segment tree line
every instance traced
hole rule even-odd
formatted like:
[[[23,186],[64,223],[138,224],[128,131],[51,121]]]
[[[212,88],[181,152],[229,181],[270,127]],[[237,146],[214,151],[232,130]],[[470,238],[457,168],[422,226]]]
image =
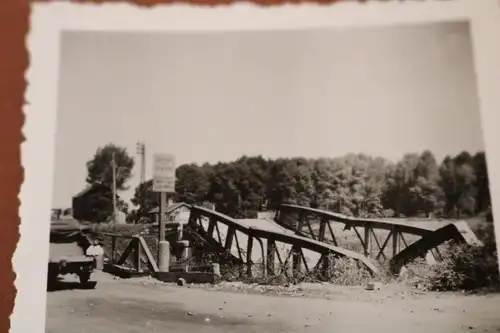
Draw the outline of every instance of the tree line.
[[[485,213],[491,219],[491,203],[488,177],[484,151],[473,154],[463,152],[455,156],[447,156],[439,163],[432,152],[427,150],[420,153],[408,153],[395,163],[383,158],[359,154],[353,154],[332,158],[284,158],[270,159],[259,156],[243,156],[235,161],[212,164],[183,164],[176,169],[176,191],[174,200],[199,205],[209,202],[215,205],[217,211],[236,218],[254,218],[259,210],[274,209],[284,202],[324,209],[350,216],[365,217],[425,217],[462,218]],[[111,160],[114,153],[117,167],[117,192],[125,190],[134,166],[134,159],[122,148],[111,144],[98,149],[95,155],[87,164],[88,173],[87,180],[88,185],[98,185],[104,189],[93,194],[93,212],[87,220],[100,221],[108,219],[112,214],[111,173]],[[128,221],[135,222],[147,220],[152,209],[158,207],[159,199],[157,193],[152,192],[152,179],[136,187],[131,208],[118,197],[119,209],[128,213]]]

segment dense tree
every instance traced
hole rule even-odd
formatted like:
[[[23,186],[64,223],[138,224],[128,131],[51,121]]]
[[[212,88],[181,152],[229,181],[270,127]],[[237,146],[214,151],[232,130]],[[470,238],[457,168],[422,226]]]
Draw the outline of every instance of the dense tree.
[[[113,158],[114,158],[116,169],[117,209],[126,213],[128,210],[128,205],[119,197],[118,192],[127,189],[127,181],[130,179],[134,165],[134,159],[129,156],[126,149],[113,144],[109,144],[102,147],[98,148],[92,159],[87,162],[87,174],[86,181],[89,186],[99,185],[99,191],[94,191],[87,197],[91,203],[92,211],[83,213],[88,221],[101,222],[107,221],[112,217],[113,209],[113,196],[112,192],[113,182]]]
[[[476,175],[476,191],[477,189],[476,198],[476,213],[485,212],[491,210],[491,199],[489,185],[489,181],[487,169],[486,157],[484,152],[478,152],[473,158],[473,162]]]
[[[417,214],[423,214],[427,216],[434,212],[439,213],[443,206],[443,192],[439,184],[440,179],[439,166],[433,154],[429,151],[424,151],[420,156],[415,169],[414,181],[410,188],[411,201],[411,205],[415,207]]]
[[[87,162],[87,170],[88,174],[86,180],[87,184],[99,184],[111,187],[113,178],[112,167],[113,155],[116,167],[116,187],[119,192],[127,189],[126,183],[131,177],[134,164],[134,159],[128,153],[126,149],[113,144],[109,144],[102,147],[98,148],[92,159]]]
[[[152,191],[152,180],[148,180],[136,187],[133,198],[131,200],[132,204],[138,208],[133,209],[131,213],[128,217],[128,222],[139,222],[140,219],[148,217],[150,211],[156,207],[158,207],[159,199],[158,193]]]
[[[454,158],[447,156],[444,160],[440,168],[441,184],[446,200],[445,206],[447,213],[459,219],[464,213],[469,214],[473,214],[476,210],[476,172],[472,156],[465,151]]]
[[[92,192],[86,199],[89,203],[90,210],[79,216],[83,219],[92,222],[108,222],[111,220],[113,211],[112,190],[108,187],[103,187],[98,191]]]
[[[202,167],[200,167],[195,164],[185,164],[176,169],[176,188],[177,200],[192,204],[200,204],[204,201],[210,186],[210,174],[211,168],[207,163]]]
[[[384,193],[383,202],[385,208],[393,210],[397,216],[405,216],[414,215],[417,211],[416,207],[412,206],[412,194],[411,189],[415,184],[416,180],[415,175],[415,171],[419,163],[420,157],[416,154],[407,154],[387,173],[386,188]]]
[[[420,154],[407,154],[395,164],[382,158],[358,154],[350,154],[342,157],[310,159],[302,158],[280,158],[272,160],[257,156],[252,157],[244,156],[232,162],[199,165],[193,164],[181,165],[176,172],[176,200],[198,205],[207,201],[212,202],[218,211],[237,218],[254,217],[263,206],[273,209],[284,203],[288,203],[320,208],[352,216],[370,217],[415,216],[428,216],[432,214],[455,217],[483,212],[490,207],[490,198],[484,153],[473,155],[462,153],[454,157],[446,157],[440,165],[430,151],[425,151]],[[158,205],[158,196],[151,192],[151,180],[137,188],[132,203],[138,207],[134,212],[134,218],[139,218]]]

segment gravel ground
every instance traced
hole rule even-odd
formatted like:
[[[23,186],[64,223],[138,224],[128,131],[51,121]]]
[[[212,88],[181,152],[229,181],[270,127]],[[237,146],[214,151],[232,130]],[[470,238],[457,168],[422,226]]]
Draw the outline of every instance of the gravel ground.
[[[470,296],[459,294],[442,294],[418,292],[399,285],[383,285],[379,290],[369,291],[359,288],[350,288],[319,284],[304,284],[287,288],[250,285],[239,283],[223,283],[216,286],[188,286],[180,287],[170,284],[163,284],[147,278],[124,280],[115,279],[108,275],[98,272],[93,276],[97,284],[93,289],[77,289],[76,279],[69,278],[60,283],[60,290],[48,292],[47,309],[47,333],[83,333],[182,332],[217,332],[252,333],[290,332],[341,333],[389,332],[420,333],[500,332],[500,295]]]

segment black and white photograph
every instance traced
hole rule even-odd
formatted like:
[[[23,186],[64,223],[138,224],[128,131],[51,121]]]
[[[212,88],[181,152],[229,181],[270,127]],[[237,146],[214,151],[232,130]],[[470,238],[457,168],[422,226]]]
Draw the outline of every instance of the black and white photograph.
[[[63,31],[60,37],[53,187],[51,217],[47,280],[46,333],[221,332],[243,333],[308,332],[409,332],[447,333],[500,331],[498,308],[500,281],[487,162],[479,100],[470,22],[456,21],[361,27],[244,31]]]

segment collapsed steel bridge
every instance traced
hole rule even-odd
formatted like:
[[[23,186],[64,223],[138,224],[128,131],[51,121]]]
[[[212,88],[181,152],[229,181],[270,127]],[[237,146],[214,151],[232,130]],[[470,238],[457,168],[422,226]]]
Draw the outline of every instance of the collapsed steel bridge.
[[[249,225],[248,220],[234,219],[223,214],[203,207],[190,206],[190,219],[183,228],[185,235],[197,236],[191,239],[201,239],[210,245],[209,250],[225,256],[235,263],[246,268],[243,273],[250,277],[261,275],[268,277],[283,274],[290,276],[318,272],[323,278],[328,279],[337,258],[351,258],[373,276],[380,275],[384,265],[393,273],[397,274],[404,265],[418,257],[431,257],[435,260],[440,260],[439,246],[450,240],[470,243],[478,241],[469,229],[448,223],[434,230],[427,228],[394,221],[355,218],[314,208],[284,204],[277,209],[273,220],[259,220]],[[117,256],[115,246],[112,244],[111,264],[119,269],[126,263],[129,270],[141,275],[148,274],[158,274],[158,267],[151,251],[141,235],[122,236],[116,233],[109,235],[115,244],[117,238],[126,237],[131,240],[130,245]]]

